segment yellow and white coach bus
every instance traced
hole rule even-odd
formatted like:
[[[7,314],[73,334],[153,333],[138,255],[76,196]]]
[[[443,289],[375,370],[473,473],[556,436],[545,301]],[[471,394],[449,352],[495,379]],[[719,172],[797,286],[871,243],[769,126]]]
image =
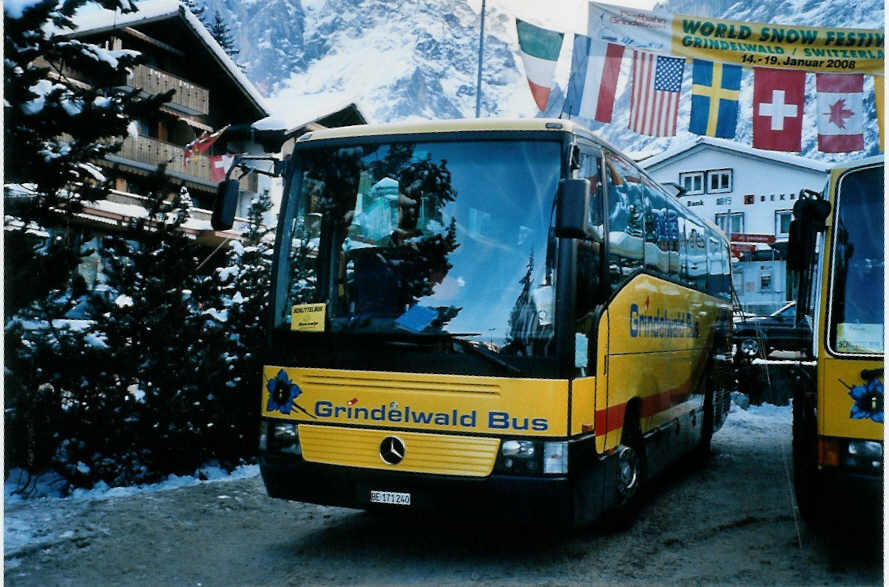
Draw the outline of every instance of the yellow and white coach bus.
[[[709,449],[711,435],[723,423],[729,403],[730,267],[727,239],[712,225],[689,212],[634,163],[571,121],[535,119],[518,121],[478,120],[338,128],[311,133],[299,139],[286,168],[272,285],[272,313],[262,386],[261,473],[270,496],[338,506],[449,511],[571,524],[591,521],[607,510],[631,513],[642,484],[684,453]]]
[[[880,517],[882,498],[884,412],[883,407],[884,315],[884,164],[881,156],[842,165],[832,170],[824,192],[799,199],[794,208],[788,267],[796,270],[799,279],[797,320],[811,319],[813,336],[810,352],[814,362],[800,367],[793,403],[793,442],[795,486],[798,505],[803,517],[814,519],[827,510],[835,510],[837,501],[829,496],[846,494],[853,499],[844,502],[862,507]]]

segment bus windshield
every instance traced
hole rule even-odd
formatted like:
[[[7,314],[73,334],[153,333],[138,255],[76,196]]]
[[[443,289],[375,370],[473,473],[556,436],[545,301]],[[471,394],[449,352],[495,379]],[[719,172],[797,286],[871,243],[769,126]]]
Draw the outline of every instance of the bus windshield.
[[[841,179],[837,198],[836,231],[833,262],[833,279],[830,329],[830,347],[837,352],[860,354],[878,354],[883,352],[884,291],[883,286],[884,267],[883,230],[884,213],[883,194],[883,167],[879,166],[850,173]]]
[[[295,169],[285,199],[282,219],[274,326],[299,331],[291,322],[292,307],[304,304],[324,304],[327,332],[378,336],[388,340],[416,341],[444,339],[507,364],[514,357],[552,357],[556,241],[550,231],[554,197],[560,176],[561,143],[551,140],[479,140],[463,141],[368,143],[300,149],[295,155]]]

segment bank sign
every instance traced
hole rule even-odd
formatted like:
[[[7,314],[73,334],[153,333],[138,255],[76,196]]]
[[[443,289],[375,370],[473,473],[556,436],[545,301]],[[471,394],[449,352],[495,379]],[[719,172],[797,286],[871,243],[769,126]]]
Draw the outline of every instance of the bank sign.
[[[883,74],[884,34],[883,30],[782,25],[736,21],[659,13],[592,2],[589,9],[588,33],[592,38],[637,49],[726,63],[821,72]]]

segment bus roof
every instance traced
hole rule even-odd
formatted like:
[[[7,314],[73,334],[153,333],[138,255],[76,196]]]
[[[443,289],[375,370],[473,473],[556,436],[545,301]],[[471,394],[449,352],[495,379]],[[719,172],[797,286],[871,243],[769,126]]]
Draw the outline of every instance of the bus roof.
[[[884,154],[878,154],[878,155],[852,160],[850,160],[835,164],[831,167],[831,171],[849,169],[857,167],[866,166],[884,162]]]
[[[582,136],[602,145],[611,148],[606,142],[592,134],[587,128],[571,120],[544,118],[510,119],[479,118],[477,119],[465,119],[407,122],[348,126],[316,131],[300,136],[299,142],[341,138],[368,137],[384,135],[427,134],[439,133],[485,131],[502,132],[506,131],[569,132]]]

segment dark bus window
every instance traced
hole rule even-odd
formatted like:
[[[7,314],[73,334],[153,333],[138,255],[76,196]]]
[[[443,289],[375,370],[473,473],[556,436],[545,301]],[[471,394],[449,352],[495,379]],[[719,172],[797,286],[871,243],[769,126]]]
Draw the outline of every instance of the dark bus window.
[[[707,249],[706,236],[703,225],[699,224],[694,219],[688,218],[686,224],[686,244],[689,282],[690,287],[701,290],[706,289],[708,267],[707,262]]]
[[[681,237],[680,220],[685,213],[681,205],[672,198],[666,195],[665,220],[664,219],[665,242],[666,249],[668,253],[668,267],[667,272],[670,278],[676,280],[680,280],[680,270],[679,249]]]
[[[629,163],[612,154],[606,154],[605,175],[608,187],[608,211],[609,217],[608,252],[609,275],[612,290],[616,290],[633,275],[643,267],[645,204],[641,172]]]
[[[884,191],[883,165],[849,173],[841,179],[836,200],[836,220],[833,253],[833,277],[830,316],[830,347],[837,352],[861,354],[883,354],[884,298]]]
[[[656,274],[668,274],[669,261],[668,252],[666,248],[667,237],[666,220],[666,202],[663,194],[646,182],[645,189],[649,206],[645,218],[645,237],[644,260],[646,270]]]
[[[593,241],[581,240],[577,241],[577,271],[575,313],[575,376],[582,377],[592,374],[594,363],[596,334],[594,330],[596,323],[594,313],[600,283],[603,227],[603,219],[600,207],[593,204],[590,211],[594,232]],[[600,179],[599,166],[600,154],[595,151],[582,150],[580,177],[589,180],[593,200],[601,202],[601,197],[602,183]]]

